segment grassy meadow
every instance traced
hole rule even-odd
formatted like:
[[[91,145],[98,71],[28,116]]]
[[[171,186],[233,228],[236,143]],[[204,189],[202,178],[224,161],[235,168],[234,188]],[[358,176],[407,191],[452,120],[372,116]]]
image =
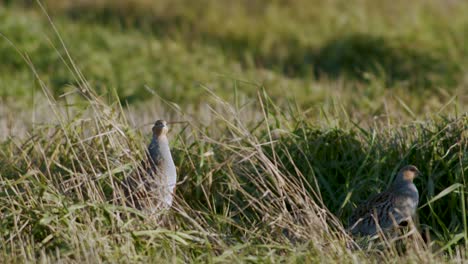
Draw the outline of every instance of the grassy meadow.
[[[169,0],[0,0],[0,262],[83,263],[159,263],[163,262],[254,263],[389,263],[468,262],[468,10],[468,3],[459,0],[377,1],[260,0],[250,1],[203,0],[195,1]],[[369,241],[364,238],[354,240],[346,231],[347,219],[355,207],[369,196],[388,187],[397,171],[406,164],[415,164],[423,174],[414,181],[421,195],[415,226],[398,238]],[[174,208],[151,216],[127,206],[119,199],[123,193],[118,184],[138,167],[150,140],[151,126],[157,119],[183,122],[171,126],[169,135],[178,178]]]

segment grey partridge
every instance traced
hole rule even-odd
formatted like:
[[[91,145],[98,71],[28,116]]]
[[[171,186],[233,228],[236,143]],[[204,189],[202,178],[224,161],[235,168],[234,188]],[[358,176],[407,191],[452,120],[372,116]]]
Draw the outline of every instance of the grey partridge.
[[[395,226],[402,225],[414,216],[419,202],[419,196],[418,191],[413,181],[420,173],[418,169],[412,165],[407,165],[400,170],[390,188],[372,197],[356,208],[349,219],[349,231],[354,235],[366,235],[373,236],[379,231],[378,226],[383,232]]]
[[[138,171],[124,180],[124,189],[127,199],[128,204],[139,209],[144,209],[153,212],[157,210],[171,207],[173,202],[173,197],[177,179],[176,168],[170,151],[169,142],[167,135],[168,129],[166,121],[162,120],[157,120],[152,129],[153,134],[151,142],[148,147],[147,152],[147,160],[142,162],[142,166],[143,170]]]

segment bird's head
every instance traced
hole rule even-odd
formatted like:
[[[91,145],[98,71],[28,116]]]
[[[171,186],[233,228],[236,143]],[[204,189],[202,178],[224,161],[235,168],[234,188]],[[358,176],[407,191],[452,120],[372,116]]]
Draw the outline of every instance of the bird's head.
[[[400,169],[399,174],[398,172],[397,180],[400,181],[413,182],[414,179],[421,174],[417,167],[413,165],[407,165]]]
[[[163,135],[166,135],[168,131],[167,122],[163,120],[157,120],[154,125],[152,129],[153,133],[153,136],[157,138]]]

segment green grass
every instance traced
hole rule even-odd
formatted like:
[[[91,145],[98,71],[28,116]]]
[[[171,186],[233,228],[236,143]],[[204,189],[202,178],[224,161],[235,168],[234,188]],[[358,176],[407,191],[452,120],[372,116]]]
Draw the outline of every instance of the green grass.
[[[118,90],[119,98],[131,103],[141,101],[153,95],[144,86],[150,87],[164,98],[183,104],[200,102],[203,98],[199,83],[208,85],[225,99],[232,93],[234,80],[244,80],[264,86],[276,101],[283,101],[288,98],[308,107],[324,100],[333,92],[346,95],[345,107],[349,109],[349,90],[360,90],[359,95],[377,101],[381,98],[381,90],[375,95],[364,92],[370,84],[383,85],[385,92],[403,97],[422,94],[440,107],[447,100],[440,90],[448,90],[450,94],[463,94],[459,87],[465,83],[464,76],[467,56],[465,26],[468,21],[463,14],[468,7],[462,3],[448,5],[435,2],[405,4],[383,4],[399,15],[382,14],[374,4],[366,2],[356,4],[347,12],[342,12],[341,8],[348,8],[345,3],[314,3],[311,8],[301,8],[306,4],[300,1],[287,5],[280,2],[269,4],[265,13],[261,7],[264,3],[227,5],[217,1],[208,1],[203,5],[187,3],[183,1],[163,1],[154,5],[149,1],[95,1],[80,1],[68,2],[48,0],[44,2],[67,44],[67,48],[86,77],[100,94],[105,94],[111,88]],[[29,69],[14,48],[27,53],[43,78],[57,96],[64,93],[69,85],[75,84],[75,79],[60,59],[59,55],[50,42],[57,44],[57,37],[36,3],[30,3],[26,9],[10,4],[1,9],[2,33],[15,44],[15,48],[3,40],[0,47],[2,51],[2,96],[27,98],[35,76],[28,77]],[[237,85],[243,94],[254,95],[253,86]],[[377,103],[372,110],[381,112],[382,104]],[[420,113],[426,112],[419,105],[413,110]],[[23,78],[13,78],[20,73]],[[63,48],[58,48],[63,57]],[[389,87],[396,91],[388,92]]]
[[[405,262],[466,262],[468,253],[467,198],[468,149],[467,85],[466,81],[467,53],[465,45],[468,6],[461,2],[415,1],[385,1],[378,4],[371,1],[240,1],[235,3],[205,0],[202,5],[186,1],[48,1],[43,2],[54,24],[34,1],[3,1],[0,5],[0,139],[0,256],[4,262],[154,262],[158,260],[177,262]],[[358,203],[388,186],[399,167],[412,163],[423,172],[416,182],[421,197],[417,225],[419,231],[429,233],[431,242],[426,243],[417,235],[375,244],[350,238],[345,231],[346,219]],[[119,198],[122,194],[118,183],[138,166],[149,138],[149,124],[160,118],[188,122],[170,127],[171,146],[179,177],[174,208],[152,217],[125,206]]]

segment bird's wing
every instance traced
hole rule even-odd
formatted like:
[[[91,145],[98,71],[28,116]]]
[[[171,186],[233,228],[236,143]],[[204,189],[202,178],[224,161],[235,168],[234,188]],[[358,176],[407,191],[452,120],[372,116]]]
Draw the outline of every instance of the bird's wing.
[[[155,182],[152,177],[148,177],[146,170],[139,168],[126,178],[123,180],[122,185],[127,204],[136,208],[141,209],[146,206],[152,200],[156,198],[157,193],[150,190],[154,189]]]
[[[163,158],[160,151],[159,144],[155,143],[151,143],[147,150],[147,157],[146,161],[143,161],[143,166],[148,169],[151,168],[151,170],[155,170],[157,168],[161,168],[163,162]]]
[[[355,209],[349,219],[349,224],[352,225],[360,219],[365,219],[372,216],[376,211],[380,220],[381,218],[382,214],[389,211],[393,205],[394,195],[390,192],[386,191],[378,194],[372,197],[362,204]]]

